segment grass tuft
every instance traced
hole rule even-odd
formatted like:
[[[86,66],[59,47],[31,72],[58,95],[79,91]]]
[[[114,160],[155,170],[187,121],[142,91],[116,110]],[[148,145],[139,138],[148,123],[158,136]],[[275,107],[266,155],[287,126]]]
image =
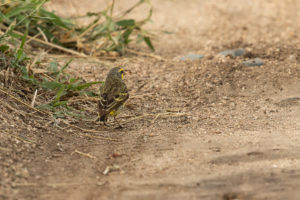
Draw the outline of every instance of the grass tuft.
[[[103,83],[101,82],[87,82],[82,78],[75,77],[66,72],[72,60],[67,61],[64,65],[60,66],[55,60],[46,65],[48,66],[41,69],[45,64],[40,62],[37,58],[32,59],[32,51],[38,47],[49,52],[64,50],[69,53],[77,55],[92,56],[99,56],[106,52],[115,51],[122,55],[127,51],[129,43],[136,42],[144,42],[154,52],[154,48],[151,41],[151,34],[142,28],[149,21],[152,15],[152,8],[149,0],[140,0],[122,13],[115,17],[113,12],[115,4],[114,0],[105,10],[94,13],[88,13],[83,17],[93,19],[87,26],[82,27],[68,19],[63,18],[48,10],[43,6],[48,0],[2,0],[0,3],[0,84],[16,94],[22,101],[31,102],[33,93],[35,103],[39,109],[44,109],[50,111],[55,118],[68,117],[66,116],[79,117],[83,117],[84,113],[78,103],[82,100],[90,100],[95,101],[97,94],[89,89],[92,85]],[[140,21],[133,19],[127,19],[126,16],[142,4],[147,4],[149,7],[149,11],[146,17]],[[39,69],[39,73],[34,72]]]

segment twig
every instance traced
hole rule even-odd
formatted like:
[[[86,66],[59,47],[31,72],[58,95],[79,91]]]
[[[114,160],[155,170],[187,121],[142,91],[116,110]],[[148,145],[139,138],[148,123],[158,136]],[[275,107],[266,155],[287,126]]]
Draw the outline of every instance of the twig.
[[[82,182],[78,183],[74,182],[75,183],[46,183],[45,185],[49,187],[55,188],[62,187],[71,186],[82,185]],[[85,184],[86,186],[86,183]]]
[[[84,132],[97,133],[105,133],[103,131],[99,131],[92,129],[85,129],[75,125],[70,124],[67,122],[63,121],[63,123],[64,123],[69,127],[67,127],[64,129],[71,127],[78,129]]]
[[[48,54],[48,57],[53,58],[80,58],[87,59],[84,57],[76,55],[72,55],[62,54],[61,55],[57,54]],[[88,56],[90,57],[87,57],[88,60],[94,62],[105,65],[105,66],[110,67],[112,66],[112,64],[106,61],[102,60],[101,60],[96,57]],[[100,57],[101,59],[104,57]]]
[[[95,23],[88,28],[82,33],[80,34],[78,39],[81,38],[87,34],[87,33],[98,25],[102,23],[101,21],[97,21],[99,22]]]
[[[24,139],[20,137],[13,134],[7,133],[9,135],[13,137],[26,143],[35,144],[36,144],[36,142],[26,139]]]
[[[142,4],[144,2],[142,1],[138,1],[138,2],[128,9],[122,13],[120,13],[116,15],[117,17],[115,18],[119,19],[122,18],[132,11],[134,8]]]
[[[0,146],[0,150],[3,151],[10,151],[12,150],[7,148],[1,147]]]
[[[26,182],[28,183],[12,183],[12,186],[15,187],[34,187],[40,185],[36,183],[30,183]]]
[[[143,114],[145,115],[138,116],[128,120],[122,123],[124,124],[135,120],[150,116],[153,116],[155,114]]]
[[[10,69],[9,66],[5,72],[4,79],[4,84],[7,85],[8,85],[9,77]]]
[[[161,114],[161,113],[157,114],[156,116],[152,121],[153,124],[156,120]]]
[[[82,183],[83,182],[77,183],[45,183],[45,186],[43,183],[42,185],[37,183],[32,183],[29,182],[25,183],[12,183],[12,186],[15,187],[33,187],[40,186],[55,187],[53,188],[59,187],[75,185],[81,185]]]
[[[30,40],[29,38],[26,42],[26,44],[30,42],[42,34],[40,33],[35,34],[37,35],[31,36],[30,35]],[[28,35],[27,37],[29,37]]]
[[[49,43],[49,42],[46,36],[42,30],[38,27],[37,28],[38,30],[43,37],[45,41],[45,42]]]
[[[126,51],[130,53],[132,53],[138,55],[149,57],[154,58],[161,61],[164,61],[167,60],[157,55],[147,53],[141,52],[136,51],[131,49],[126,48]]]
[[[107,166],[103,172],[103,175],[107,175],[111,172],[115,171],[119,171],[120,170],[120,166],[116,165],[112,165],[114,166]]]
[[[34,60],[32,61],[34,62],[28,63],[28,65],[26,67],[28,72],[31,71],[32,66],[37,62],[38,58],[38,56],[35,56]]]
[[[110,169],[110,167],[108,165],[103,172],[104,175],[107,175],[109,173]]]
[[[83,132],[98,133],[104,133],[104,131],[99,131],[92,129],[85,129],[75,125],[69,124],[68,122],[62,121],[64,123],[69,127],[64,128],[64,129],[72,127],[80,130]],[[113,141],[119,141],[118,139],[110,138],[111,137],[97,136],[93,136],[85,134],[77,133],[78,135],[86,137],[95,138],[104,140]]]
[[[6,102],[3,102],[4,105],[15,112],[16,113],[17,113],[24,117],[27,116],[23,113],[25,112],[22,112],[22,111],[15,108],[10,105]]]
[[[117,139],[112,138],[101,136],[96,136],[84,134],[78,133],[77,134],[84,137],[86,137],[98,139],[111,141],[116,142],[121,142]]]
[[[32,98],[31,106],[34,107],[35,102],[37,94],[37,90],[38,91],[36,88],[34,95],[33,100]]]
[[[70,99],[69,102],[71,103],[85,101],[96,102],[100,99],[99,98],[91,97],[86,97],[84,98]]]
[[[75,153],[79,154],[83,156],[85,156],[92,159],[96,159],[96,157],[87,153],[81,152],[77,150],[75,150]]]
[[[80,57],[86,57],[84,58],[88,57],[88,56],[82,53],[80,53],[76,51],[69,49],[63,47],[49,42],[45,41],[39,39],[28,35],[29,40],[26,42],[33,40],[40,43],[48,46],[71,54],[76,55]],[[24,35],[23,34],[19,32],[14,30],[13,32],[20,35]],[[7,27],[2,27],[5,29],[7,29]]]
[[[57,49],[71,54],[76,55],[80,57],[86,57],[84,58],[88,57],[88,56],[82,53],[80,53],[76,51],[69,49],[63,47],[52,43],[46,42],[37,38],[33,38],[33,40],[36,40],[34,41],[39,42],[50,47],[56,48]],[[30,36],[27,37],[31,38]]]
[[[20,100],[7,92],[0,88],[0,91],[5,94],[17,101],[22,104],[26,106],[31,109],[33,109],[33,110],[42,114],[45,114],[51,116],[51,114],[37,109]]]
[[[24,117],[27,115],[38,118],[42,120],[43,120],[45,119],[37,115],[31,114],[33,113],[28,113],[27,111],[27,113],[23,111],[17,109],[13,107],[6,102],[3,102],[5,105],[6,106],[12,110],[13,110],[17,113],[23,116]]]
[[[168,113],[170,112],[166,113],[158,114],[154,120],[153,118],[153,124],[157,118],[160,117],[166,118],[171,117],[176,117],[188,115],[188,113]]]
[[[52,81],[56,80],[46,74],[45,73],[41,73],[41,75],[47,78]]]
[[[153,124],[157,118],[161,116],[170,117],[177,117],[181,116],[188,115],[188,113],[180,113],[168,112],[164,112],[166,113],[150,114],[146,114],[139,116],[135,117],[124,122],[123,123],[123,124],[139,119],[146,117],[152,116],[156,116],[155,117],[152,121]]]

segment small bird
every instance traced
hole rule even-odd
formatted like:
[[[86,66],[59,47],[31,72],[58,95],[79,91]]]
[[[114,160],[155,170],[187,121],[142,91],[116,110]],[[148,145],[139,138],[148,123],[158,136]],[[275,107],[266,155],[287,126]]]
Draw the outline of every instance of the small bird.
[[[105,126],[109,115],[113,117],[115,121],[119,124],[119,127],[122,127],[116,119],[116,117],[120,112],[121,107],[123,107],[125,102],[126,102],[129,97],[129,93],[128,92],[127,87],[123,80],[123,75],[124,71],[123,68],[119,67],[113,67],[109,72],[104,83],[100,88],[100,98],[98,102],[98,117],[96,121],[103,121]]]

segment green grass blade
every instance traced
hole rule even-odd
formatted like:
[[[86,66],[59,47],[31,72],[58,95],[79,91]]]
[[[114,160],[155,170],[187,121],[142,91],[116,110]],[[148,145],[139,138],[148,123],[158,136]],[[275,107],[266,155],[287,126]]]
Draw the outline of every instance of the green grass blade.
[[[9,50],[9,46],[7,45],[1,45],[0,47],[0,51],[4,53],[5,52]]]
[[[49,18],[49,22],[50,21],[56,25],[64,28],[68,30],[70,30],[73,25],[72,23],[67,20],[63,19],[64,18],[59,17],[53,13],[46,10],[42,8],[40,10],[40,14],[42,17],[46,17]]]
[[[144,38],[143,38],[148,47],[153,51],[155,50],[150,39],[150,37],[144,36]]]
[[[55,81],[49,81],[51,82],[47,81],[44,81],[40,84],[41,86],[42,87],[49,90],[57,90],[59,87],[60,89],[63,84]]]
[[[57,92],[54,102],[58,102],[60,99],[65,93],[65,85],[61,85],[58,91]]]
[[[57,81],[59,81],[59,79],[61,75],[64,71],[69,65],[72,61],[72,59],[71,59],[66,63],[64,65],[59,71],[55,79]]]
[[[73,91],[79,91],[87,88],[93,85],[103,83],[102,81],[98,81],[96,82],[92,82],[81,84],[77,86],[72,88]]]
[[[27,23],[26,26],[26,30],[22,38],[22,39],[19,49],[17,51],[17,55],[16,60],[19,61],[20,61],[23,56],[24,51],[24,47],[27,37],[28,33],[29,23]]]
[[[25,13],[29,11],[29,12],[35,9],[37,7],[34,5],[25,5],[27,6],[22,6],[16,7],[9,12],[5,14],[6,18],[9,18],[14,17],[18,15],[22,16]],[[23,5],[22,3],[21,5]]]
[[[126,20],[128,19],[124,20],[121,20],[116,22],[117,25],[120,26],[125,27],[134,26],[135,24],[135,20],[131,19]]]

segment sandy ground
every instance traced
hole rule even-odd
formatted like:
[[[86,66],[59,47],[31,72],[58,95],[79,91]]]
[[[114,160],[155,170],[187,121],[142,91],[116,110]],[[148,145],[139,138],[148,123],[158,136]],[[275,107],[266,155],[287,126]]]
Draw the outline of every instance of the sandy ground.
[[[241,199],[299,199],[300,193],[300,43],[300,0],[254,0],[250,1],[232,0],[190,0],[186,1],[174,0],[153,0],[153,21],[146,26],[150,29],[171,32],[171,34],[160,34],[154,44],[156,48],[155,54],[165,58],[164,62],[150,57],[132,56],[121,58],[109,65],[125,64],[126,75],[125,80],[131,94],[126,111],[119,117],[124,129],[114,129],[113,124],[109,127],[104,127],[89,120],[78,121],[74,119],[72,123],[84,129],[98,129],[98,133],[91,133],[70,127],[66,129],[59,128],[59,122],[52,123],[26,114],[27,110],[8,96],[1,94],[0,133],[0,199],[125,199],[173,200],[178,199],[219,199],[226,200]],[[79,0],[73,0],[71,5],[66,1],[55,1],[53,6],[61,15],[75,15],[103,8],[106,3],[91,0],[82,5]],[[105,65],[82,59],[75,59],[70,67],[85,76],[87,80],[103,80],[109,68]],[[235,48],[244,48],[247,52],[244,56],[233,58],[216,56],[221,51]],[[248,67],[240,64],[244,61],[256,57],[263,59],[264,65],[257,67]],[[205,55],[203,59],[182,61],[177,58],[190,53],[197,53]],[[122,1],[115,9],[121,11],[132,1]],[[145,15],[146,9],[133,14],[135,18]],[[25,109],[23,113],[15,112],[15,108]],[[148,52],[147,48],[139,45],[141,51]],[[90,156],[76,153],[76,151],[84,152]],[[89,114],[96,116],[96,112]]]

